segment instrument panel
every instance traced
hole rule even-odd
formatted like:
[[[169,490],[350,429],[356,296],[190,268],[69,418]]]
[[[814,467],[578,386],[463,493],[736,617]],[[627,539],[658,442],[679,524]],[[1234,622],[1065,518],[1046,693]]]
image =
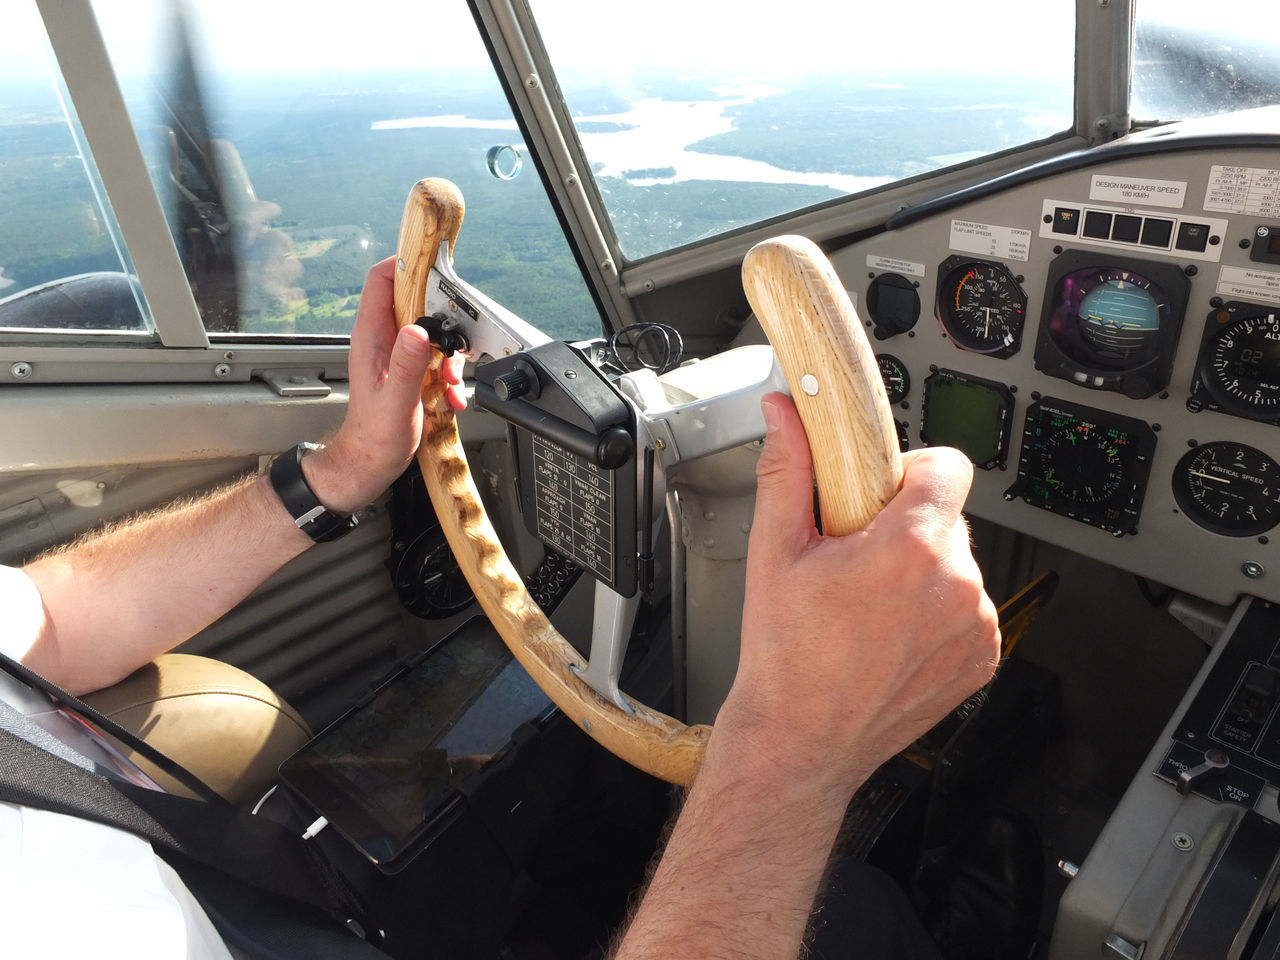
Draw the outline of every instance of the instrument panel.
[[[945,443],[963,450],[976,465],[968,512],[1214,602],[1229,603],[1242,593],[1280,601],[1280,419],[1280,148],[1230,146],[1176,149],[1140,155],[1101,151],[1102,160],[895,218],[884,233],[834,251],[831,258],[866,322],[906,447]]]

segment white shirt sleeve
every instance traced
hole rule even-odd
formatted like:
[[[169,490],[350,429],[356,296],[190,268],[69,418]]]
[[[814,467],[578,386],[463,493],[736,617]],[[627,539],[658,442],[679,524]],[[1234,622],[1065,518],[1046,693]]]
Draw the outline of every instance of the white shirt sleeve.
[[[39,633],[44,621],[44,607],[42,598],[36,585],[22,570],[0,565],[0,651],[20,662],[27,654]]]
[[[3,950],[6,957],[74,958],[91,956],[103,960],[231,960],[231,955],[207,915],[170,867],[158,858],[143,839],[115,828],[57,813],[0,803],[0,924],[4,927]]]

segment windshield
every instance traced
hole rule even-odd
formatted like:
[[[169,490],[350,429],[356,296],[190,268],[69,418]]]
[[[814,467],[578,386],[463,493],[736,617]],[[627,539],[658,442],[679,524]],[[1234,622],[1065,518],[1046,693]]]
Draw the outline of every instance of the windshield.
[[[736,0],[654,0],[613,32],[614,42],[600,42],[597,22],[582,17],[580,4],[551,0],[531,0],[531,6],[623,253],[633,260],[796,210],[1065,132],[1072,125],[1074,97],[1074,4],[1040,4],[1032,17],[1024,0],[997,0],[965,12],[948,0],[902,0],[890,5],[832,4],[823,0],[791,0],[781,14],[776,4]]]
[[[1220,0],[1208,8],[1199,0],[1164,0],[1144,2],[1137,3],[1131,113],[1139,124],[1232,112],[1280,103],[1280,9],[1270,0]]]

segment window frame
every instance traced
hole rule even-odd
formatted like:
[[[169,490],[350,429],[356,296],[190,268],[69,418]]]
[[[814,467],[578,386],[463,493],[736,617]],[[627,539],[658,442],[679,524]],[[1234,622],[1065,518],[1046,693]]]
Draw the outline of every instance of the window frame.
[[[245,382],[277,369],[318,372],[326,379],[347,379],[348,337],[298,335],[296,342],[282,343],[254,335],[208,336],[148,170],[90,0],[35,0],[63,77],[65,87],[141,286],[155,332],[0,330],[0,384],[80,383]]]

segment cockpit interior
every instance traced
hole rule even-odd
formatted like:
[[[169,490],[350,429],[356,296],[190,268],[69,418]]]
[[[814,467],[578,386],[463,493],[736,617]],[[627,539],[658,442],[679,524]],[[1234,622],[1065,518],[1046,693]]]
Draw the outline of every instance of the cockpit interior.
[[[403,249],[404,199],[424,177],[454,182],[467,210],[445,258],[432,264],[422,310],[436,339],[465,352],[471,403],[456,419],[471,476],[512,567],[555,627],[590,665],[586,682],[602,701],[651,704],[682,724],[712,724],[735,675],[764,391],[786,387],[741,279],[746,252],[779,234],[808,237],[829,260],[873,351],[901,450],[955,446],[975,465],[966,511],[988,594],[1003,610],[1007,655],[995,682],[855,795],[838,843],[919,894],[938,855],[982,808],[1014,808],[1039,831],[1045,887],[1033,956],[1052,959],[1280,957],[1280,16],[1270,3],[1079,0],[1030,8],[1010,0],[966,12],[929,0],[836,11],[828,4],[651,4],[609,12],[548,0],[338,4],[19,0],[0,11],[0,563],[17,565],[88,530],[259,469],[297,440],[323,440],[345,413],[348,339],[365,270]],[[316,733],[345,718],[413,716],[428,740],[470,710],[464,755],[388,857],[441,907],[424,936],[462,957],[582,956],[622,919],[674,805],[671,786],[616,759],[541,693],[494,637],[415,467],[339,542],[307,552],[181,649],[247,671],[287,699]]]

